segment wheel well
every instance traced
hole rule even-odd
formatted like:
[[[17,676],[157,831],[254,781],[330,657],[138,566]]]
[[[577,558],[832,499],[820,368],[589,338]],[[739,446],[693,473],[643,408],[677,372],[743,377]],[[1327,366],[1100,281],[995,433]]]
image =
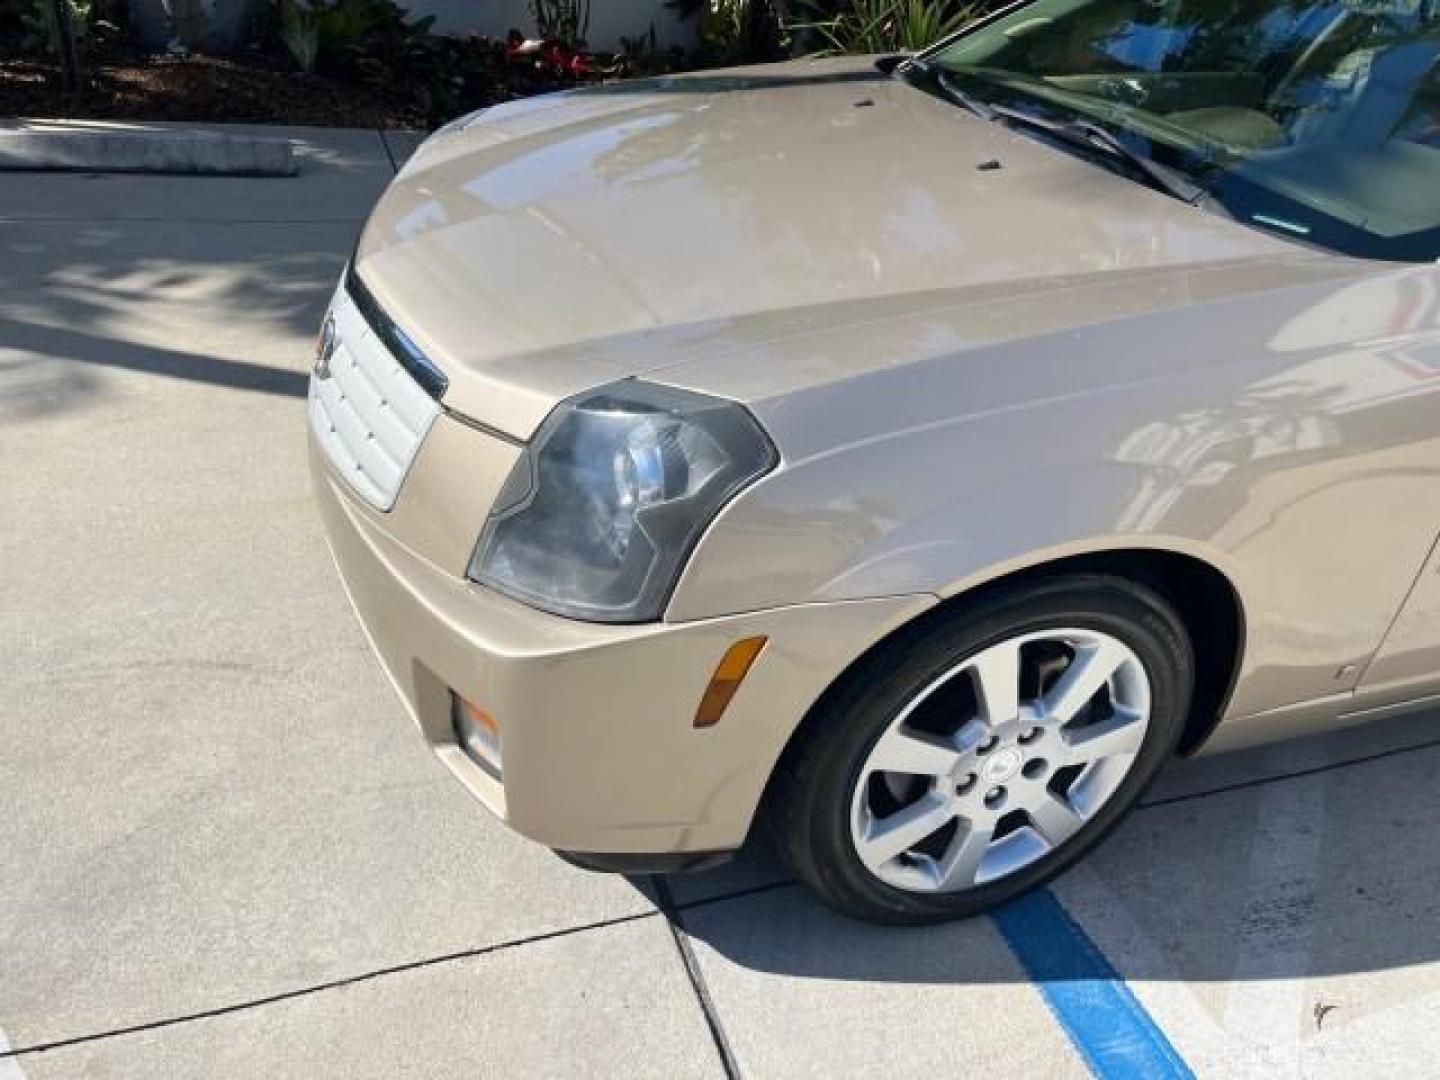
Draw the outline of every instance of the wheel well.
[[[1179,746],[1180,754],[1189,754],[1199,747],[1214,729],[1231,694],[1243,652],[1245,637],[1244,612],[1237,593],[1229,579],[1208,563],[1193,557],[1164,549],[1123,549],[1067,558],[1009,574],[979,587],[984,590],[1003,587],[1014,582],[1069,572],[1097,572],[1127,578],[1156,590],[1174,607],[1185,628],[1194,653],[1196,677],[1190,710]],[[947,599],[944,606],[965,600],[974,592]]]
[[[794,747],[833,694],[873,658],[880,649],[906,637],[920,637],[927,633],[931,621],[960,605],[1020,582],[1074,572],[1103,573],[1132,580],[1159,592],[1175,609],[1187,632],[1194,653],[1196,677],[1191,706],[1178,748],[1181,755],[1193,752],[1212,732],[1232,691],[1244,648],[1245,628],[1243,607],[1233,586],[1225,575],[1200,559],[1163,549],[1120,549],[1060,559],[1010,573],[945,600],[883,638],[850,664],[808,711],[787,742],[786,754]]]

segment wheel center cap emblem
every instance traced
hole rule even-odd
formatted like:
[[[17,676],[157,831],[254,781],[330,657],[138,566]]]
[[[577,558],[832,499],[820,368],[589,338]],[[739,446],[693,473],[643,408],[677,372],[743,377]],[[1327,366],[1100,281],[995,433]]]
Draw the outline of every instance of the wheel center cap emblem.
[[[1020,769],[1023,763],[1023,754],[1017,748],[1007,748],[996,752],[986,760],[980,771],[983,779],[991,785],[1003,783],[1011,779]]]

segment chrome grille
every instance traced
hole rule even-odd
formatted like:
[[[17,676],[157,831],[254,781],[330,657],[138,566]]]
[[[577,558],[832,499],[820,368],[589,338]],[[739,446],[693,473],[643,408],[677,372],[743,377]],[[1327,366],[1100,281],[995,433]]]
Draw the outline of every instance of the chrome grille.
[[[309,410],[311,428],[333,466],[365,501],[380,510],[392,509],[404,477],[441,408],[376,336],[344,289],[339,291],[330,311],[335,325],[335,346],[327,364],[328,372],[316,371],[310,379]]]

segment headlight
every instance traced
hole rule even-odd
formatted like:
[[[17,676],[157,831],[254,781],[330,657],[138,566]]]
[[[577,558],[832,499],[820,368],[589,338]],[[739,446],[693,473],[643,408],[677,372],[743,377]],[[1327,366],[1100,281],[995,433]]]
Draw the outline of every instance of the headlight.
[[[470,577],[522,601],[562,615],[601,622],[639,622],[658,618],[686,557],[702,531],[736,491],[771,469],[778,459],[775,449],[749,413],[736,403],[642,382],[624,381],[562,404],[548,417],[509,475],[485,528],[470,567]]]

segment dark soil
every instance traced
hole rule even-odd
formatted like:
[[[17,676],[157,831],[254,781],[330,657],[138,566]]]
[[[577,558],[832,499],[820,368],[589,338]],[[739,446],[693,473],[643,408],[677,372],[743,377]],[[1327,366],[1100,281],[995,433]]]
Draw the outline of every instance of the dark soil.
[[[84,72],[85,87],[76,95],[63,91],[58,67],[54,62],[0,57],[0,116],[264,123],[364,127],[425,127],[425,114],[410,101],[390,101],[371,88],[340,83],[320,76],[282,70],[261,60],[136,55],[91,61]]]

